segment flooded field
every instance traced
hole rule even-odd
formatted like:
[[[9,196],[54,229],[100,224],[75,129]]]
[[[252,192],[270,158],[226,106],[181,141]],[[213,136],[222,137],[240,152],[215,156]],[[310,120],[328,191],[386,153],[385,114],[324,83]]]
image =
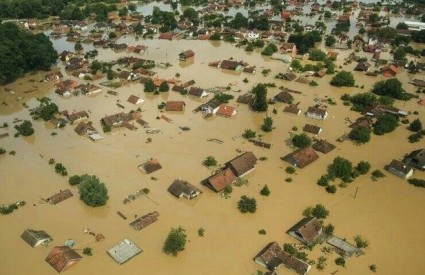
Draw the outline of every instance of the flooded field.
[[[69,238],[75,239],[78,254],[87,246],[93,248],[93,257],[86,257],[66,274],[251,274],[264,269],[251,260],[270,241],[297,243],[284,232],[301,219],[304,208],[322,202],[330,211],[328,221],[335,226],[335,234],[354,244],[353,237],[359,234],[371,242],[364,255],[348,259],[346,269],[334,265],[335,253],[329,256],[325,271],[321,272],[314,268],[308,274],[327,274],[339,270],[338,274],[350,275],[369,274],[369,264],[377,264],[379,274],[425,274],[422,252],[425,242],[424,191],[391,174],[375,182],[367,175],[358,178],[346,188],[339,188],[337,194],[331,195],[315,183],[336,156],[343,156],[355,164],[361,160],[368,160],[374,169],[381,169],[393,159],[400,159],[405,154],[420,147],[421,143],[407,143],[408,129],[402,124],[395,132],[379,137],[374,135],[367,145],[357,146],[348,141],[339,144],[336,139],[349,131],[346,119],[355,120],[360,115],[349,110],[339,99],[342,94],[368,91],[376,81],[384,79],[355,74],[358,88],[336,88],[329,86],[330,76],[315,80],[320,84],[316,87],[273,79],[278,72],[287,72],[288,65],[254,53],[249,54],[227,43],[200,41],[133,40],[129,36],[118,42],[145,44],[149,49],[142,57],[172,64],[168,69],[154,69],[160,78],[171,79],[179,72],[183,81],[196,80],[195,86],[204,88],[225,87],[232,83],[235,97],[248,91],[257,83],[272,83],[303,92],[294,96],[303,112],[319,98],[333,97],[338,105],[328,105],[329,117],[323,121],[308,119],[303,115],[293,116],[283,112],[284,104],[270,105],[269,115],[273,118],[275,129],[270,133],[262,133],[260,127],[266,114],[253,112],[245,105],[229,102],[239,110],[235,118],[214,117],[207,119],[191,111],[207,100],[194,99],[171,91],[157,95],[144,94],[142,84],[135,84],[116,89],[118,96],[106,95],[106,87],[98,96],[62,98],[53,92],[52,84],[41,84],[42,75],[31,76],[5,87],[16,93],[0,92],[0,101],[9,104],[0,106],[0,123],[7,122],[10,129],[0,129],[0,133],[8,132],[10,136],[0,140],[0,147],[16,151],[16,156],[0,155],[0,203],[12,203],[23,199],[27,204],[10,215],[0,217],[0,240],[3,244],[0,268],[2,274],[53,274],[57,273],[44,260],[51,248],[31,248],[19,237],[26,228],[46,230],[53,238],[52,246],[61,245]],[[130,94],[141,96],[145,101],[141,106],[143,119],[152,127],[161,130],[162,134],[148,135],[142,127],[135,131],[123,130],[103,134],[106,138],[95,143],[74,133],[74,124],[61,129],[53,129],[42,121],[33,122],[36,134],[28,138],[14,138],[13,119],[30,119],[29,110],[21,106],[24,101],[31,109],[39,104],[34,97],[48,96],[64,111],[89,111],[94,127],[101,131],[100,118],[122,111],[115,103],[123,104],[126,112],[138,108],[126,101]],[[222,164],[238,155],[238,151],[253,151],[257,157],[266,157],[247,178],[249,186],[235,187],[230,199],[224,199],[199,183],[213,172],[202,165],[202,161],[211,154]],[[319,137],[334,143],[338,148],[327,155],[320,154],[318,161],[292,175],[292,183],[285,182],[287,164],[279,159],[291,151],[285,142],[296,127],[301,130],[305,123],[321,126],[323,130]],[[51,157],[62,163],[70,175],[87,173],[96,175],[107,185],[110,198],[106,206],[97,209],[85,206],[79,199],[77,189],[69,186],[67,177],[58,176],[48,162]],[[105,251],[124,238],[129,238],[143,249],[142,253],[123,265],[117,265]],[[186,229],[189,241],[185,250],[176,257],[164,255],[161,249],[170,228],[180,226]],[[192,202],[175,198],[167,192],[168,185],[176,178],[187,180],[204,192]],[[244,61],[257,67],[256,74],[236,74],[209,67],[207,63],[230,58]],[[183,114],[164,113],[173,123],[156,118],[162,114],[156,106],[166,100],[184,100],[187,108]],[[128,225],[135,215],[141,216],[153,211],[160,212],[159,221],[137,232]],[[248,127],[261,133],[264,141],[273,144],[272,150],[256,147],[240,136]],[[242,194],[257,198],[258,207],[256,214],[241,214],[235,205]],[[72,190],[75,196],[55,206],[45,204],[40,200],[68,188]],[[157,158],[164,168],[148,176],[136,167],[150,158]],[[418,115],[409,115],[410,120],[417,118],[425,119],[425,110],[413,101],[396,103],[397,107],[409,112],[418,111]],[[149,195],[125,205],[122,199],[146,187],[150,189]],[[188,48],[195,51],[194,63],[180,63],[177,55]],[[110,61],[127,54],[117,54],[110,50],[101,50],[99,60]],[[95,242],[94,237],[83,233],[86,228],[106,236],[106,241]],[[259,192],[266,183],[272,192],[269,197],[260,196]],[[317,246],[308,256],[314,260],[321,254]],[[412,76],[403,71],[399,77],[405,84]],[[279,93],[279,88],[268,88],[268,98]],[[198,237],[197,229],[205,228],[205,237]],[[24,93],[35,84],[39,88],[33,93]],[[260,74],[264,68],[272,71],[267,77]],[[178,126],[189,126],[191,131],[183,132]],[[117,214],[119,210],[129,218],[125,221]],[[404,84],[407,91],[414,92],[414,86]],[[222,144],[206,141],[215,138],[222,140]],[[424,172],[415,172],[415,177],[424,178]],[[267,235],[257,234],[260,229],[266,229]],[[345,52],[336,63],[342,65]],[[345,68],[352,71],[353,63]],[[277,114],[270,112],[275,107]]]

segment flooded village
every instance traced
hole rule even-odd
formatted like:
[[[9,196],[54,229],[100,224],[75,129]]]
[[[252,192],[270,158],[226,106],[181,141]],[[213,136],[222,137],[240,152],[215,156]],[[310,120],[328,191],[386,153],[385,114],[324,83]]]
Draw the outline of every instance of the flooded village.
[[[3,261],[0,265],[0,274],[198,274],[425,274],[423,258],[425,220],[421,218],[425,209],[425,130],[421,127],[425,120],[425,9],[419,0],[412,3],[365,1],[207,1],[184,0],[176,2],[95,1],[82,5],[69,1],[57,12],[23,19],[26,11],[7,17],[1,10],[2,27],[18,26],[19,31],[47,36],[57,54],[50,69],[33,70],[11,80],[14,72],[3,73],[11,63],[0,63],[0,174],[0,223]],[[5,29],[0,29],[0,38],[8,39]],[[8,60],[4,50],[0,49],[2,59]]]

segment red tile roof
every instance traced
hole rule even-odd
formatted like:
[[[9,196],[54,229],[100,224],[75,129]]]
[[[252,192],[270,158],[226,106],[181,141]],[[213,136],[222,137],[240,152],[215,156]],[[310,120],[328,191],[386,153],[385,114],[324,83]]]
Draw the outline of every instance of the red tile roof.
[[[73,265],[79,262],[82,258],[82,257],[69,247],[67,246],[58,246],[54,247],[45,260],[58,272],[61,273],[65,271]]]
[[[211,187],[214,191],[219,192],[224,189],[227,185],[231,184],[236,181],[237,178],[230,168],[226,168],[226,169],[214,175],[207,179],[207,182]]]
[[[225,104],[221,105],[217,111],[217,115],[221,115],[227,117],[231,117],[235,112],[236,111],[234,107],[227,105],[223,105]]]

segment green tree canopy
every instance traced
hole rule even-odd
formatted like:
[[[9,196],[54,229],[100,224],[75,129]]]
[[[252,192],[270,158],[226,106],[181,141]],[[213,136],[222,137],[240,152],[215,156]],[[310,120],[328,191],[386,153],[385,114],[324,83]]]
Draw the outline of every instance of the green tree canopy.
[[[267,88],[265,84],[258,84],[253,88],[252,92],[254,93],[255,97],[255,98],[251,106],[253,110],[259,112],[263,112],[267,111],[268,107],[267,98]]]
[[[352,163],[348,160],[344,158],[340,157],[336,157],[331,165],[328,166],[328,174],[330,178],[335,178],[346,179],[351,177],[351,172],[352,174],[353,168]]]
[[[299,148],[305,148],[310,146],[312,142],[310,138],[304,133],[300,134],[298,134],[293,136],[291,141],[293,145]]]
[[[167,81],[163,81],[160,85],[159,87],[159,91],[162,92],[168,92],[169,90],[170,89],[168,84]]]
[[[350,72],[344,71],[340,71],[342,72],[337,73],[332,79],[330,83],[333,86],[340,87],[344,86],[351,87],[355,85],[355,82],[353,74]]]
[[[422,130],[422,123],[419,118],[416,119],[412,121],[412,122],[409,126],[409,130],[414,132],[418,132],[418,131]]]
[[[177,256],[177,254],[185,249],[186,241],[187,236],[185,232],[187,231],[181,227],[177,227],[179,228],[172,228],[167,237],[164,243],[163,248],[163,252],[166,254],[172,254],[173,256]]]
[[[382,81],[376,82],[373,87],[371,91],[372,93],[383,96],[388,96],[400,100],[405,99],[405,91],[402,86],[402,83],[396,78],[390,78],[390,79]]]
[[[397,128],[398,124],[398,117],[395,116],[391,114],[384,114],[379,116],[378,116],[377,120],[373,125],[373,130],[376,135],[382,135],[386,133],[389,133],[393,131]]]
[[[265,132],[271,132],[273,128],[273,119],[270,117],[268,116],[264,118],[264,122],[262,126],[261,125],[261,129]]]
[[[32,123],[30,121],[26,120],[25,120],[20,124],[15,126],[15,128],[18,132],[20,135],[25,136],[31,136],[34,132],[34,131],[32,127]]]
[[[100,181],[96,176],[92,175],[85,174],[80,177],[79,191],[80,193],[80,199],[87,205],[93,207],[104,206],[109,198],[107,189],[104,183],[100,182]]]
[[[156,91],[156,88],[152,79],[148,79],[144,85],[144,92],[146,92],[151,93]]]
[[[371,131],[372,132],[370,128],[362,126],[357,126],[351,130],[349,134],[349,138],[354,141],[361,144],[363,143],[367,143],[370,139],[371,135]]]
[[[238,203],[238,209],[239,209],[241,213],[245,213],[249,212],[250,213],[254,213],[256,210],[256,202],[255,198],[251,197],[246,197],[248,196],[242,195]]]

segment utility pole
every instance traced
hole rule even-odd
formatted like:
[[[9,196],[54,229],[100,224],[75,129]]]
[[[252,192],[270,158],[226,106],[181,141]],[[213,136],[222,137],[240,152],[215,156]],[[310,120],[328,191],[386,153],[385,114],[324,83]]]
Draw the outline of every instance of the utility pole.
[[[360,188],[356,187],[356,191],[354,197],[354,199],[356,199],[358,190]]]

